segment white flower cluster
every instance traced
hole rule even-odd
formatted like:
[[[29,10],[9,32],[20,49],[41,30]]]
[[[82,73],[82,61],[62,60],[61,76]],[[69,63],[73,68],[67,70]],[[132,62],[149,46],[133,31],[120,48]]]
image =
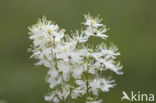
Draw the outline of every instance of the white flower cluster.
[[[115,81],[110,78],[112,72],[113,72],[119,75],[123,74],[121,71],[122,67],[119,62],[116,61],[116,57],[120,55],[117,47],[112,44],[109,47],[103,42],[97,45],[93,43],[96,42],[100,39],[105,40],[108,36],[104,33],[107,31],[106,26],[100,23],[102,20],[96,17],[95,18],[89,15],[85,15],[85,20],[86,20],[83,24],[85,25],[85,29],[84,29],[79,32],[77,31],[70,36],[65,34],[65,30],[61,29],[57,25],[50,21],[47,21],[45,17],[37,22],[38,23],[29,28],[30,32],[30,39],[33,40],[33,45],[31,50],[33,53],[31,57],[39,60],[35,65],[43,65],[50,69],[48,73],[47,81],[50,85],[50,91],[49,95],[45,96],[45,101],[50,101],[56,103],[75,103],[78,99],[86,103],[100,103],[103,101],[97,96],[101,92],[107,92],[116,85],[114,83]]]

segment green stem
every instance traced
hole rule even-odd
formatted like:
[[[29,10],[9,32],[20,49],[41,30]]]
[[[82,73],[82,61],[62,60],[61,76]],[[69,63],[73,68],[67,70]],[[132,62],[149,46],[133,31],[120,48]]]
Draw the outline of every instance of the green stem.
[[[55,64],[54,62],[55,66],[55,69],[58,70],[58,69],[57,65],[58,67],[58,62],[56,56],[56,52],[54,55],[53,51],[52,52],[51,50],[52,56],[54,59]],[[62,83],[64,81],[63,77],[62,72],[60,73],[59,71],[59,75],[61,75],[62,79]],[[62,86],[61,82],[60,85],[61,93],[63,94]],[[53,37],[54,40],[53,45],[55,49],[55,37]],[[65,103],[65,100],[63,96],[62,95],[63,103]]]
[[[69,63],[71,67],[70,72],[70,90],[69,99],[69,103],[72,103],[71,93],[72,91],[71,84],[72,86],[72,77],[71,79],[72,75],[71,68],[72,70],[71,58],[69,58]]]
[[[87,89],[85,97],[85,100],[87,100],[87,98],[89,91],[89,67],[90,59],[90,55],[87,60],[87,68],[86,81],[87,79],[86,83]]]
[[[57,63],[56,53],[55,55],[55,59],[54,57],[55,65],[56,70],[58,70],[58,66],[57,68],[58,62]],[[62,72],[60,73],[59,71],[59,75],[61,75],[62,79],[62,83],[64,81],[63,77]],[[61,93],[63,94],[62,86],[61,82],[60,85]],[[64,99],[65,100],[63,96],[62,95],[63,103],[64,103]]]

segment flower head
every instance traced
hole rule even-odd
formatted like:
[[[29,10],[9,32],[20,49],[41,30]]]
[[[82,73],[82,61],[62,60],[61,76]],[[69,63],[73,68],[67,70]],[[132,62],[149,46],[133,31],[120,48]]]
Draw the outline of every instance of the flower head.
[[[33,45],[31,49],[32,53],[33,53],[31,57],[37,59],[38,61],[35,65],[43,65],[49,69],[46,81],[49,83],[50,91],[49,95],[45,96],[45,101],[51,101],[55,103],[66,102],[76,101],[79,98],[85,98],[83,103],[102,103],[102,99],[97,95],[101,92],[107,92],[116,85],[114,80],[107,79],[107,75],[105,75],[108,70],[114,72],[119,75],[123,74],[122,69],[120,62],[116,59],[120,54],[117,47],[114,45],[107,46],[105,42],[103,42],[97,45],[91,44],[88,38],[93,37],[95,41],[98,41],[97,37],[101,38],[102,40],[108,37],[105,33],[107,32],[106,26],[101,23],[102,20],[97,17],[93,17],[89,15],[85,15],[85,19],[86,21],[82,23],[87,27],[81,30],[82,31],[77,31],[71,35],[65,35],[65,29],[60,29],[57,25],[50,21],[46,20],[46,18],[40,19],[36,24],[29,28],[30,32],[30,39],[33,40]],[[94,97],[90,97],[93,93]]]

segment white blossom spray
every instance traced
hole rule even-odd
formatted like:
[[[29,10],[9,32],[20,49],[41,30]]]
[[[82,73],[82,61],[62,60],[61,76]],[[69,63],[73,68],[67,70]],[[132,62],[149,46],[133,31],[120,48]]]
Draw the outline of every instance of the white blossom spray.
[[[119,75],[124,74],[121,71],[122,67],[117,59],[116,59],[120,54],[117,47],[112,44],[107,46],[105,41],[109,36],[105,34],[107,30],[105,25],[101,24],[101,19],[97,18],[98,17],[93,17],[88,14],[84,16],[86,21],[82,23],[85,27],[85,28],[70,35],[65,34],[65,29],[60,29],[57,25],[50,21],[49,21],[44,17],[41,19],[34,25],[29,28],[30,39],[34,42],[31,48],[31,52],[33,53],[31,57],[36,59],[39,61],[34,65],[43,65],[49,69],[47,81],[49,84],[50,91],[49,94],[45,96],[45,100],[54,103],[80,103],[77,101],[81,100],[84,103],[102,103],[103,99],[99,96],[100,92],[107,92],[115,86],[115,82],[110,75],[106,75],[113,72]],[[101,37],[101,43],[95,44],[99,39]]]

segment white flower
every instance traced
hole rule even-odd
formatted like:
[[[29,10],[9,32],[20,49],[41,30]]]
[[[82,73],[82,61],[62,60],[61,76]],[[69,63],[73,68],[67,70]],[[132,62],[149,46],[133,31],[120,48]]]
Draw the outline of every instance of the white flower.
[[[57,46],[56,50],[55,48],[56,55],[58,59],[62,59],[66,62],[69,62],[70,59],[70,62],[75,63],[80,63],[81,59],[80,54],[78,51],[76,51],[75,47],[76,49],[76,44],[72,43],[66,43],[65,45],[61,45]]]
[[[49,70],[48,74],[51,78],[55,79],[59,77],[59,73],[55,68],[54,70],[53,68]]]
[[[121,54],[118,52],[118,48],[114,45],[112,43],[110,47],[106,47],[106,45],[104,44],[101,45],[97,48],[100,48],[101,53],[104,57],[105,55],[108,60],[110,58],[115,59],[117,55],[118,56]]]
[[[81,78],[81,76],[84,70],[84,66],[82,65],[76,65],[73,70],[73,77],[77,79],[80,78]]]
[[[106,39],[108,36],[105,34],[104,34],[107,30],[106,31],[106,27],[101,28],[100,30],[96,30],[92,33],[94,33],[94,36],[101,37],[102,39]]]
[[[70,74],[71,68],[69,64],[61,60],[61,61],[58,62],[58,66],[59,72],[61,72],[64,80],[67,81],[70,79]]]
[[[102,39],[106,39],[108,36],[105,34],[104,33],[106,32],[106,28],[104,28],[104,27],[99,30],[96,28],[88,27],[85,32],[87,34],[85,35],[92,36],[101,37]]]
[[[54,96],[52,93],[50,96],[45,96],[45,100],[48,101],[52,101],[52,100]]]
[[[106,60],[104,64],[106,68],[106,69],[110,69],[111,70],[119,75],[122,75],[123,73],[122,71],[121,73],[122,67],[121,65],[120,67],[120,62],[118,63],[116,63],[112,60],[107,60],[107,62]]]
[[[48,83],[50,83],[50,88],[53,88],[62,82],[62,78],[59,76],[59,72],[58,71],[54,69],[50,69],[49,73],[48,71],[48,76],[49,76],[47,80]]]
[[[56,103],[59,103],[60,101],[58,97],[57,96],[57,91],[56,91],[52,93],[48,96],[45,96],[45,100],[48,101],[52,101]]]
[[[120,67],[120,62],[118,63],[114,61],[116,60],[112,60],[116,58],[116,56],[120,55],[120,53],[116,51],[119,50],[113,45],[111,45],[111,46],[108,50],[105,45],[104,46],[103,44],[99,46],[100,50],[100,52],[98,52],[92,53],[93,57],[98,61],[98,65],[99,63],[102,64],[101,70],[102,68],[104,70],[109,69],[116,73],[120,75],[124,73],[122,71],[121,73],[122,67],[121,65]],[[102,47],[103,45],[103,49]]]
[[[49,68],[51,68],[51,67],[53,64],[52,60],[53,61],[51,54],[51,48],[42,48],[42,50],[35,49],[34,51],[37,51],[35,52],[34,53],[31,57],[32,59],[32,57],[37,59],[40,61],[35,64],[37,65],[43,65]]]
[[[50,78],[48,79],[50,80],[46,81],[50,83],[50,88],[52,89],[53,88],[62,82],[62,78],[60,77],[59,77],[55,79],[54,78]]]
[[[103,64],[97,61],[95,62],[97,63],[93,64],[94,69],[95,67],[96,69],[97,70],[103,71],[106,70]]]
[[[82,47],[84,48],[80,50],[81,56],[82,56],[87,58],[93,54],[91,52],[93,51],[89,49],[86,47]]]
[[[100,87],[100,81],[96,79],[92,80],[94,81],[89,82],[89,86],[91,87],[91,90],[94,95],[98,95],[98,90]]]
[[[108,81],[110,80],[105,80],[104,78],[100,78],[98,79],[94,79],[91,83],[90,81],[89,85],[91,88],[91,90],[94,95],[98,95],[99,88],[100,89],[104,92],[108,92],[110,88],[112,88],[116,85],[112,83],[116,82],[114,80]]]
[[[82,23],[82,24],[95,27],[103,26],[103,24],[100,24],[101,20],[102,19],[96,18],[98,17],[94,18],[91,16],[90,15],[90,14],[87,15],[85,15],[85,18],[86,22]]]
[[[77,90],[79,89],[74,89],[71,94],[72,99],[76,99],[79,95],[80,96],[81,91]]]
[[[39,46],[44,47],[53,42],[55,38],[55,42],[57,42],[61,40],[64,36],[64,32],[66,32],[62,29],[63,30],[59,30],[59,27],[57,25],[53,24],[52,23],[51,21],[47,21],[45,17],[43,17],[43,19],[38,21],[38,23],[29,28],[30,32],[29,35],[30,33],[30,39],[34,40],[33,42],[34,46]]]
[[[106,39],[108,36],[105,34],[104,34],[107,30],[106,31],[106,26],[102,24],[100,24],[101,20],[102,19],[96,18],[94,18],[89,15],[85,15],[86,22],[82,23],[83,24],[88,26],[84,32],[88,37],[91,36],[101,37],[102,39]]]
[[[112,83],[116,82],[114,80],[108,81],[110,80],[106,80],[102,78],[101,80],[100,78],[100,85],[101,83],[100,87],[103,92],[108,92],[110,88],[112,88],[116,85]]]
[[[62,85],[62,90],[57,93],[59,98],[62,100],[63,98],[66,99],[69,95],[70,91],[69,93],[70,85],[64,85],[63,87]]]
[[[71,41],[76,41],[78,43],[83,43],[87,41],[88,40],[88,36],[83,32],[79,33],[77,30],[75,34],[74,32],[72,38],[69,37],[69,38]],[[73,39],[74,40],[72,40],[72,39]]]
[[[82,95],[86,93],[87,89],[86,82],[81,80],[77,80],[76,83],[79,87],[75,89],[79,90],[79,91]]]

